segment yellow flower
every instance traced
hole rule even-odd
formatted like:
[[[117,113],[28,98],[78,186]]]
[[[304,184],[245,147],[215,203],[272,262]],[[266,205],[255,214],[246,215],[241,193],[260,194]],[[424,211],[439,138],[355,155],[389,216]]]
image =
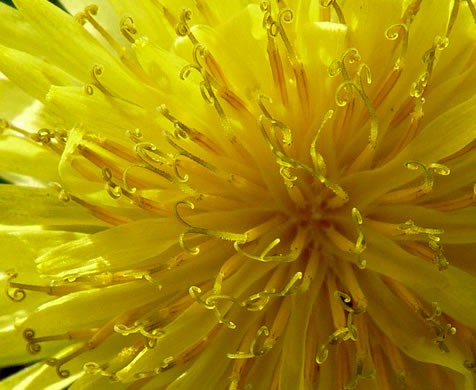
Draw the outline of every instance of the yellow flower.
[[[476,7],[472,0],[129,0],[62,0],[69,14],[43,0],[15,0],[16,9],[0,4],[0,94],[2,113],[0,147],[0,176],[17,185],[0,185],[1,282],[5,293],[0,299],[0,363],[4,366],[34,363],[0,382],[0,388],[17,389],[160,389],[298,390],[369,389],[474,389],[476,368]]]

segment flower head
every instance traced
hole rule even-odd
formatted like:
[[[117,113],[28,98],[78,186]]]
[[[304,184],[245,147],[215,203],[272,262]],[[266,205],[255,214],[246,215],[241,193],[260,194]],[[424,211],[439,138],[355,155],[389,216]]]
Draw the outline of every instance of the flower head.
[[[2,108],[0,171],[13,184],[0,186],[3,297],[0,340],[2,365],[35,363],[3,381],[7,387],[27,389],[70,387],[76,389],[368,389],[473,389],[476,363],[476,204],[476,8],[473,0],[366,0],[214,0],[97,0],[90,6],[79,0],[63,0],[67,13],[42,0],[15,0],[16,9],[0,5],[0,59]]]

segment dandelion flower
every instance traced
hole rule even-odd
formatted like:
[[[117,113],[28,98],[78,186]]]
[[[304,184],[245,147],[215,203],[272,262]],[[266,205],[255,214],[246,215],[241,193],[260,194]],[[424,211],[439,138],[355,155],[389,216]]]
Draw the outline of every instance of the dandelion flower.
[[[476,140],[476,6],[472,0],[173,0],[62,0],[67,13],[43,0],[15,0],[16,9],[0,4],[0,56],[2,116],[0,168],[2,177],[12,183],[0,185],[2,295],[1,304],[0,362],[3,366],[26,365],[24,369],[2,380],[3,389],[226,389],[231,390],[474,389],[476,368]]]

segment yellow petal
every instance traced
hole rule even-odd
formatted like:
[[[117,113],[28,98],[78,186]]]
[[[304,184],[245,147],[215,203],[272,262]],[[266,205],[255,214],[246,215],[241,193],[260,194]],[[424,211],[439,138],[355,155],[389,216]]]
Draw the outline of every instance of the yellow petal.
[[[61,70],[43,60],[41,60],[36,57],[20,51],[0,46],[0,70],[12,81],[19,86],[30,95],[41,101],[43,101],[51,85],[71,85],[71,79]]]
[[[22,187],[10,185],[0,185],[0,219],[4,225],[41,225],[48,226],[71,225],[80,224],[98,226],[104,225],[78,205],[71,203],[65,203],[59,200],[56,191],[49,188],[40,188]]]
[[[20,138],[16,136],[5,136],[0,138],[0,153],[5,157],[0,160],[0,176],[7,178],[11,177],[12,173],[33,178],[36,182],[45,184],[51,181],[59,181],[58,171],[57,173],[58,156],[52,152],[37,144],[24,138]],[[37,163],[41,160],[41,164]]]

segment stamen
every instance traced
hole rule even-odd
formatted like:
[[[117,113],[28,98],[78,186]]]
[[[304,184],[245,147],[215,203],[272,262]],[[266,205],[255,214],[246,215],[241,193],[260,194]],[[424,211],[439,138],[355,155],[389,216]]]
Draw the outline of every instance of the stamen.
[[[19,302],[24,300],[26,296],[26,294],[24,290],[20,284],[12,282],[11,281],[19,275],[13,270],[8,270],[5,272],[7,276],[7,281],[6,294],[8,298],[15,302]]]
[[[334,77],[338,75],[338,74],[342,74],[344,81],[351,81],[346,65],[346,61],[348,64],[352,64],[361,60],[361,56],[356,48],[348,48],[344,53],[341,60],[336,60],[331,63],[328,69],[328,74],[330,77]]]
[[[183,176],[179,173],[177,164],[177,160],[179,157],[185,155],[181,152],[178,153],[173,156],[173,165],[175,174],[177,178],[180,182],[185,183],[188,181],[189,177],[189,176],[186,172]]]
[[[134,376],[135,379],[151,378],[160,374],[174,367],[182,365],[186,363],[191,360],[202,352],[213,339],[217,334],[220,328],[217,326],[212,329],[208,335],[203,338],[196,344],[176,357],[170,356],[162,360],[162,364],[154,370],[136,373]]]
[[[353,378],[349,383],[344,386],[344,390],[353,390],[357,389],[361,381],[369,379],[374,380],[376,377],[376,373],[375,369],[373,369],[367,373],[363,374],[363,363],[360,359],[357,363],[356,370],[355,374]]]
[[[403,15],[402,20],[404,24],[409,25],[412,23],[415,17],[419,11],[422,0],[413,0],[408,6]]]
[[[183,204],[187,206],[193,210],[196,206],[190,201],[186,200],[177,202],[175,206],[175,214],[178,220],[190,228],[180,235],[179,241],[181,248],[193,255],[197,255],[199,252],[199,248],[195,248],[191,249],[186,247],[184,243],[184,238],[186,234],[191,234],[195,233],[221,239],[221,240],[232,241],[243,243],[247,242],[247,238],[246,234],[230,233],[231,232],[220,231],[197,227],[195,227],[186,222],[180,215],[178,211],[178,206]]]
[[[316,363],[320,365],[324,363],[327,360],[329,351],[328,347],[348,340],[357,341],[357,329],[353,323],[353,316],[361,313],[365,311],[363,307],[355,309],[351,306],[352,299],[349,295],[343,292],[336,290],[334,296],[348,314],[347,315],[347,323],[345,327],[335,330],[329,337],[327,342],[320,347],[316,356]]]
[[[99,345],[103,343],[107,338],[113,334],[113,328],[116,323],[128,320],[133,312],[129,311],[121,314],[113,318],[96,331],[92,337],[85,343],[75,351],[61,358],[54,358],[50,359],[45,362],[48,366],[56,367],[56,372],[60,378],[66,378],[70,376],[70,371],[60,368],[65,364],[85,352],[93,350]]]
[[[440,350],[447,353],[450,352],[448,348],[444,341],[445,341],[447,335],[456,335],[456,328],[448,323],[444,326],[440,324],[437,318],[441,316],[442,312],[440,307],[437,302],[432,302],[432,313],[430,314],[426,313],[423,309],[420,309],[420,313],[432,326],[434,330],[436,337],[434,341],[438,345]]]
[[[443,37],[437,36],[434,40],[433,46],[423,54],[423,61],[426,65],[426,71],[420,75],[417,81],[412,84],[410,91],[410,95],[418,99],[421,98],[427,86],[430,79],[437,59],[438,59],[437,53],[438,49],[440,51],[444,49],[448,46],[448,37]]]
[[[422,189],[425,194],[431,192],[434,184],[433,172],[439,175],[446,176],[450,174],[450,169],[446,166],[441,164],[435,163],[430,164],[427,166],[421,162],[415,161],[411,161],[404,164],[407,169],[414,170],[423,169],[425,176],[425,180],[422,186]]]
[[[371,146],[375,148],[377,144],[378,130],[378,125],[375,108],[373,106],[365,92],[363,87],[362,76],[362,72],[365,71],[366,75],[366,80],[369,85],[372,83],[370,68],[365,64],[361,64],[357,72],[357,75],[354,81],[350,80],[345,81],[337,88],[335,96],[336,102],[338,106],[343,107],[352,101],[352,97],[351,93],[352,87],[358,92],[364,102],[370,116],[371,126],[369,140]]]
[[[303,276],[301,286],[295,287],[296,293],[303,293],[308,291],[314,278],[316,278],[317,273],[319,265],[321,265],[319,261],[319,252],[317,247],[315,246],[310,253],[306,262],[306,267]]]
[[[217,307],[217,301],[229,301],[249,311],[261,311],[269,302],[272,297],[283,297],[301,292],[302,288],[294,286],[296,282],[302,278],[302,272],[297,272],[285,286],[281,291],[277,292],[275,288],[256,293],[242,300],[232,296],[220,294],[221,288],[221,282],[224,275],[223,273],[219,274],[215,282],[214,293],[210,295],[205,299],[197,294],[202,294],[202,289],[197,286],[191,286],[189,289],[190,296],[198,303],[208,310],[213,310],[218,322],[226,326],[231,329],[237,328],[235,323],[226,319]]]
[[[389,26],[385,32],[386,39],[393,41],[402,39],[401,51],[400,55],[397,60],[394,66],[394,70],[399,71],[404,67],[404,63],[408,46],[409,29],[407,25],[402,23],[400,23]],[[403,38],[401,38],[401,32],[403,32]]]
[[[0,118],[0,135],[2,135],[3,131],[8,130],[18,133],[30,139],[35,142],[40,143],[45,146],[47,146],[53,151],[58,154],[62,154],[66,141],[67,135],[62,131],[55,131],[45,128],[41,128],[35,133],[30,132],[26,130],[16,126],[4,119]]]
[[[147,164],[157,164],[161,165],[164,164],[171,165],[171,158],[167,155],[160,151],[154,144],[146,142],[142,142],[135,145],[134,148],[137,158],[143,162]]]
[[[104,95],[111,96],[107,89],[103,86],[99,80],[99,79],[102,75],[104,71],[104,67],[102,65],[98,64],[94,64],[91,69],[90,73],[92,78],[95,81],[92,83],[85,84],[84,88],[84,92],[88,95],[93,95],[94,93],[94,87],[95,87],[101,91]]]
[[[364,235],[361,227],[363,220],[359,210],[356,208],[352,208],[352,217],[354,221],[358,234],[357,241],[356,239],[355,247],[354,251],[356,255],[356,262],[357,266],[361,269],[365,269],[367,261],[361,258],[361,254],[366,248],[366,243]]]
[[[447,28],[446,37],[448,38],[456,21],[459,9],[460,3],[461,0],[454,0],[454,2]]]
[[[176,366],[176,364],[175,360],[173,356],[169,356],[169,357],[163,359],[161,365],[153,370],[149,371],[139,372],[134,375],[134,378],[138,380],[146,378],[151,378],[158,375],[163,372],[168,370]]]
[[[424,181],[420,186],[398,190],[393,191],[386,194],[379,199],[380,202],[385,203],[399,203],[411,201],[431,192],[433,190],[434,180],[433,174],[437,174],[442,176],[446,176],[450,174],[450,169],[446,166],[442,164],[434,163],[427,165],[418,161],[408,161],[403,165],[410,170],[415,170],[422,169],[424,173]]]
[[[126,161],[131,162],[135,162],[136,158],[135,154],[130,150],[130,148],[123,145],[106,137],[97,134],[93,134],[89,133],[83,135],[83,139],[87,141],[91,142],[99,146],[103,149],[116,156]],[[141,133],[137,128],[135,131]],[[130,130],[126,133],[129,134]]]
[[[424,228],[415,225],[415,223],[411,220],[409,220],[404,223],[399,225],[398,224],[398,228],[406,234],[426,234],[429,240],[428,244],[434,253],[433,260],[438,266],[440,271],[447,269],[449,264],[446,258],[443,253],[441,244],[440,243],[440,237],[437,236],[445,233],[443,229]]]
[[[198,56],[205,57],[207,52],[205,46],[197,41],[194,47],[194,56],[196,63],[187,65],[182,69],[179,75],[182,80],[186,80],[193,69],[201,75],[203,79],[200,85],[201,94],[204,100],[211,105],[213,105],[219,116],[223,129],[224,127],[225,135],[233,142],[237,141],[231,133],[232,131],[230,122],[217,98],[212,85],[212,79],[208,72],[202,66],[198,60]]]
[[[284,23],[289,24],[294,20],[294,12],[288,8],[280,11],[278,18],[278,31],[282,39],[287,51],[289,60],[293,68],[299,97],[303,107],[305,115],[308,115],[309,105],[309,96],[308,92],[307,79],[303,65],[301,61],[298,57],[287,35],[283,26]]]
[[[26,350],[31,354],[38,354],[41,350],[41,345],[38,343],[50,341],[67,340],[86,338],[88,338],[95,334],[99,330],[96,328],[88,328],[71,331],[67,332],[63,334],[48,336],[39,337],[35,337],[35,330],[27,328],[23,332],[23,338],[27,341]]]
[[[303,290],[299,287],[294,287],[297,281],[302,279],[302,272],[297,272],[285,286],[281,291],[277,292],[275,288],[256,293],[248,297],[241,302],[241,306],[245,308],[249,311],[261,311],[269,302],[270,298],[275,297],[282,297],[297,294]]]
[[[281,122],[273,118],[264,105],[263,100],[273,101],[265,95],[260,95],[258,99],[258,103],[263,113],[259,118],[260,129],[263,136],[270,149],[276,157],[276,163],[281,166],[280,174],[283,168],[287,170],[291,168],[304,170],[317,179],[335,194],[339,199],[339,206],[348,201],[348,195],[339,185],[330,181],[322,174],[321,169],[315,170],[307,165],[288,156],[287,155],[276,134],[276,128],[281,131],[284,145],[289,146],[292,142],[292,133],[288,126]],[[268,135],[264,125],[264,118],[271,122],[270,131],[274,140],[275,145]],[[314,156],[316,162],[320,169],[324,167],[323,161],[316,152]],[[289,171],[285,171],[284,179],[292,182],[295,177],[289,176]],[[329,111],[320,126],[323,127],[329,116]],[[316,150],[311,146],[311,158]],[[318,133],[315,138],[317,143]]]
[[[74,352],[62,358],[53,358],[49,359],[45,362],[48,366],[56,368],[57,375],[61,378],[68,378],[70,375],[70,371],[66,369],[62,369],[62,366],[88,350],[87,343],[82,346]]]
[[[116,373],[112,373],[106,370],[107,369],[107,365],[101,367],[98,363],[94,362],[88,362],[83,365],[83,370],[87,373],[91,375],[98,375],[109,378],[110,382],[117,382],[118,378],[116,377]]]
[[[186,157],[200,165],[208,169],[217,174],[218,172],[218,168],[202,159],[189,152],[185,149],[180,146],[169,138],[167,140],[170,145],[175,148],[178,152],[173,158],[174,164],[174,170],[176,167],[176,161],[177,157],[182,156]],[[176,172],[177,176],[182,178],[182,181],[186,176],[188,179],[188,175],[181,176]],[[186,183],[187,179],[185,179]]]
[[[331,6],[332,5],[338,17],[340,23],[345,25],[346,24],[344,16],[342,11],[336,0],[320,0],[320,5],[323,7],[327,8]]]
[[[218,310],[216,303],[219,300],[225,300],[230,301],[241,306],[241,302],[236,298],[232,296],[228,295],[211,295],[204,300],[197,294],[201,294],[202,290],[196,286],[191,286],[189,289],[190,296],[194,299],[207,310],[213,310],[218,322],[223,324],[231,329],[235,329],[237,324],[224,318],[223,314]]]
[[[267,30],[268,42],[267,51],[273,77],[274,84],[279,90],[282,101],[284,105],[288,105],[288,99],[287,86],[282,62],[278,47],[276,46],[275,39],[278,33],[277,30],[277,23],[273,20],[271,12],[271,3],[268,1],[262,1],[260,5],[261,9],[264,13],[263,20],[263,27]]]
[[[286,147],[291,146],[293,141],[292,138],[292,134],[291,130],[287,125],[280,121],[275,119],[266,108],[263,101],[266,100],[270,103],[272,103],[272,99],[264,95],[259,95],[258,100],[258,104],[264,116],[271,124],[270,130],[274,141],[275,142],[280,153],[284,154],[286,157],[283,147],[276,134],[276,129],[279,129],[281,132],[283,140],[282,141]],[[271,139],[270,140],[266,133],[265,140],[269,141],[270,147],[273,146]]]
[[[162,10],[164,16],[167,20],[169,22],[170,26],[175,27],[177,24],[177,20],[173,14],[158,0],[150,0],[153,4]]]
[[[325,115],[311,143],[310,150],[311,160],[312,158],[314,172],[319,172],[323,175],[327,174],[326,173],[326,167],[325,162],[321,154],[317,152],[316,145],[321,132],[325,125],[333,116],[334,112],[333,110],[329,110]]]
[[[114,199],[118,199],[122,197],[123,192],[121,187],[113,182],[112,179],[112,174],[109,168],[104,168],[103,171],[103,179],[106,183],[106,190],[109,195]]]
[[[88,21],[101,35],[109,44],[113,48],[119,53],[121,53],[122,49],[119,45],[105,29],[97,22],[93,16],[98,14],[99,7],[96,5],[90,5],[85,7],[84,11],[79,13],[75,15],[75,19],[83,26]]]
[[[146,169],[149,171],[157,174],[169,182],[177,186],[180,190],[189,195],[194,196],[198,195],[196,191],[173,175],[158,168],[154,165],[166,165],[173,168],[173,155],[169,155],[162,152],[152,143],[145,142],[141,142],[135,145],[134,150],[135,150],[137,159],[141,161],[141,163],[133,164],[126,168],[122,173],[122,179],[126,188],[130,194],[134,193],[135,189],[129,185],[128,176],[131,169],[137,167]],[[136,140],[141,141],[140,136],[138,139],[137,135],[141,135],[139,132],[132,136]]]
[[[471,13],[476,23],[476,7],[472,1],[473,0],[466,0],[467,3]]]
[[[91,5],[86,7],[84,11],[76,15],[75,18],[82,26],[87,22],[91,24],[116,52],[121,61],[140,79],[145,83],[150,84],[150,81],[144,71],[127,53],[126,48],[121,46],[96,20],[93,16],[97,14],[99,10],[98,5]],[[131,17],[127,15],[125,18],[121,19],[120,26],[121,33],[125,36],[128,41],[132,43],[135,41],[131,34],[137,33]],[[93,89],[91,84],[85,85],[85,90],[88,95],[93,95]]]
[[[196,6],[199,11],[205,19],[209,25],[214,26],[218,24],[219,22],[217,18],[212,11],[208,5],[202,0],[194,0]]]
[[[259,256],[257,256],[250,254],[239,247],[239,242],[235,241],[234,245],[234,249],[239,253],[249,258],[262,262],[269,262],[276,261],[282,263],[295,261],[298,258],[305,246],[308,234],[307,230],[302,228],[298,228],[296,235],[291,244],[291,252],[287,255],[274,255],[268,256],[269,252],[280,243],[280,239],[278,237],[265,247]]]
[[[134,19],[130,16],[124,16],[120,21],[120,30],[123,36],[131,43],[135,43],[135,39],[133,35],[137,34],[137,30],[134,24]]]
[[[182,9],[181,22],[176,27],[176,33],[180,36],[184,37],[187,36],[190,40],[194,48],[193,56],[196,66],[207,76],[205,78],[218,90],[223,98],[233,106],[237,103],[236,107],[243,108],[245,107],[241,99],[228,89],[226,80],[223,72],[214,58],[206,49],[205,46],[198,41],[192,32],[188,24],[192,17],[192,11],[189,9]],[[199,60],[199,56],[203,59],[207,68],[210,70],[211,76],[206,70]],[[218,88],[220,84],[223,88]]]
[[[176,34],[182,37],[188,37],[194,46],[198,44],[199,44],[199,42],[191,31],[191,30],[188,23],[192,18],[192,13],[191,9],[182,9],[182,11],[180,17],[180,22],[177,24],[176,29]]]
[[[284,24],[290,24],[294,19],[294,15],[292,10],[287,8],[280,11],[276,22],[272,17],[271,10],[271,5],[269,0],[261,0],[261,9],[265,14],[263,22],[263,26],[268,30],[268,37],[275,37],[279,34],[285,46],[295,77],[298,94],[306,116],[308,115],[309,107],[309,98],[308,93],[307,80],[303,65],[296,53],[284,29]],[[272,74],[277,81],[279,85],[286,80],[282,80],[283,75],[279,69],[280,58],[276,58],[278,62],[270,60],[273,69],[273,64],[277,65],[276,71],[276,75]],[[274,44],[273,41],[270,48],[275,53],[279,53],[273,48]],[[283,97],[284,91],[280,93]],[[284,101],[287,101],[287,94]],[[268,43],[273,40],[268,39]]]
[[[178,139],[189,139],[192,131],[189,127],[185,125],[172,115],[169,111],[165,105],[162,105],[157,108],[160,113],[167,119],[174,124],[174,137]]]
[[[107,223],[114,225],[119,225],[124,223],[128,223],[132,221],[130,218],[119,215],[113,214],[107,210],[103,208],[93,205],[83,200],[68,192],[58,183],[52,183],[52,187],[58,192],[58,199],[64,202],[73,201],[79,204],[87,209],[95,216],[101,220]]]
[[[43,286],[39,285],[33,285],[15,282],[11,281],[18,276],[16,271],[12,269],[5,272],[7,276],[7,281],[6,294],[12,301],[19,302],[26,298],[26,291],[24,290],[44,293],[48,295],[55,296],[63,296],[68,294],[72,292],[85,290],[90,288],[90,286],[78,284],[73,286],[69,285],[56,285],[54,281],[53,281],[48,285]]]
[[[265,326],[261,326],[258,330],[254,338],[251,343],[249,352],[245,352],[227,353],[227,357],[230,359],[248,359],[257,357],[261,356],[265,354],[270,350],[269,346],[265,346],[265,344],[258,346],[258,342],[263,334],[265,338],[269,336],[269,329]]]
[[[171,114],[165,105],[162,105],[157,108],[160,113],[174,125],[174,131],[173,135],[175,139],[182,140],[187,140],[189,139],[202,147],[215,154],[220,155],[224,154],[220,147],[209,138],[195,129],[192,129],[178,120],[178,119]]]
[[[165,333],[162,329],[158,328],[153,328],[154,325],[152,324],[145,323],[141,321],[136,321],[133,325],[129,327],[123,324],[118,324],[114,325],[114,331],[124,336],[132,334],[140,333],[145,339],[147,348],[151,349],[155,347],[157,340],[163,337]]]

